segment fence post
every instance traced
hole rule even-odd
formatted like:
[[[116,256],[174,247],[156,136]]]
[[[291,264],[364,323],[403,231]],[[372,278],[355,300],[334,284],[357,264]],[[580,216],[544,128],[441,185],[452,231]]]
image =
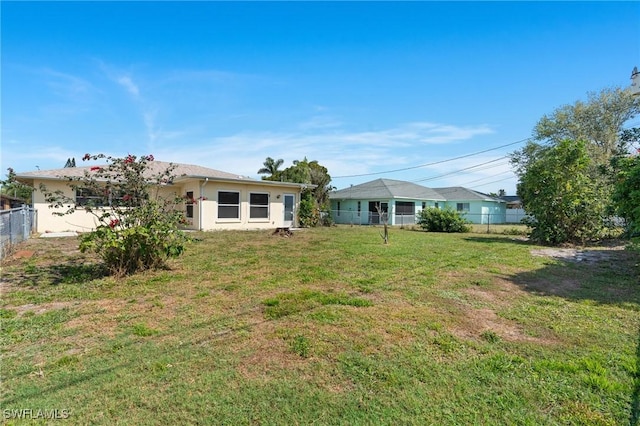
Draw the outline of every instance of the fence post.
[[[487,215],[487,233],[490,233],[490,218],[491,216],[489,212]]]
[[[14,243],[13,234],[13,212],[11,209],[9,212],[9,240],[10,244],[13,244]]]
[[[26,205],[23,204],[21,211],[23,224],[23,240],[27,240],[29,236],[28,224],[27,211]]]

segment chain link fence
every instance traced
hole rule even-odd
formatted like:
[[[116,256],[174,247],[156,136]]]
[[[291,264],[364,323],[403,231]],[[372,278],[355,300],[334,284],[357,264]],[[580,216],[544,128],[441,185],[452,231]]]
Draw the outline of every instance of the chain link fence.
[[[331,213],[334,223],[338,224],[359,225],[375,225],[382,224],[386,219],[389,225],[400,226],[408,226],[415,225],[417,221],[416,215],[403,215],[401,214],[389,215],[385,213],[381,216],[376,212],[361,211],[361,212],[332,210]],[[521,220],[528,216],[520,209],[511,211],[508,208],[506,213],[475,213],[461,212],[463,217],[473,224],[478,225],[514,225],[521,224]]]
[[[0,259],[3,259],[7,254],[11,252],[12,246],[28,239],[31,234],[36,228],[36,223],[37,217],[35,209],[26,206],[22,206],[24,207],[0,211]]]

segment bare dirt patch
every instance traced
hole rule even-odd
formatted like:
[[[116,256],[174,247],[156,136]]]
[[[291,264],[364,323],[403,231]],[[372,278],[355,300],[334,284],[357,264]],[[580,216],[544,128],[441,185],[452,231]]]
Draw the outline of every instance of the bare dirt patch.
[[[611,261],[617,258],[624,249],[624,245],[612,245],[614,246],[591,248],[548,248],[531,250],[531,254],[534,256],[543,257],[549,257],[565,261],[589,263],[595,263],[605,261]]]
[[[62,309],[70,307],[75,304],[72,302],[50,302],[52,303],[32,304],[27,304],[14,307],[8,307],[15,310],[18,316],[21,316],[28,312],[32,312],[35,314],[42,314],[49,311]]]
[[[506,341],[519,342],[534,342],[544,344],[551,344],[555,342],[551,339],[548,339],[530,336],[525,333],[522,327],[510,321],[500,317],[491,309],[475,309],[470,307],[464,311],[464,315],[461,322],[452,328],[451,332],[457,337],[467,339],[477,339],[481,337],[482,333],[489,331],[493,332]]]

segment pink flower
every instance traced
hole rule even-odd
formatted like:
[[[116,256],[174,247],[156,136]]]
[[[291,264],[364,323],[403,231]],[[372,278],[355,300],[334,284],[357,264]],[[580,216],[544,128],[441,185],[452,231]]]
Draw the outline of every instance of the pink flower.
[[[135,156],[129,155],[125,158],[124,163],[126,164],[130,164],[134,162],[135,160]]]
[[[123,196],[123,201],[127,201],[131,200],[132,196],[131,198],[131,195],[127,194]]]
[[[154,156],[152,155],[148,155],[147,157],[147,161],[154,161]]]
[[[112,219],[109,224],[109,226],[113,229],[121,222],[117,219]]]
[[[90,171],[100,171],[101,169],[102,168],[98,166],[94,166],[90,168]]]

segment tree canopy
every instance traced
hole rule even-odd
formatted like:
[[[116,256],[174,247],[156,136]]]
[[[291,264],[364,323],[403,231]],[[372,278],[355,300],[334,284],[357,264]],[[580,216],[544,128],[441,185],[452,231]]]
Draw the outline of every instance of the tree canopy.
[[[306,226],[315,226],[320,222],[322,214],[330,209],[329,200],[329,192],[334,188],[330,185],[331,178],[326,167],[322,166],[317,160],[309,161],[306,157],[302,160],[294,160],[292,165],[280,171],[278,167],[282,164],[283,160],[274,160],[270,156],[263,163],[264,167],[258,172],[271,173],[269,177],[263,177],[263,179],[307,184],[311,186],[303,191],[299,215],[301,225]]]
[[[271,157],[267,157],[263,164],[263,167],[259,169],[257,173],[267,175],[262,177],[263,180],[279,181],[281,172],[278,168],[284,163],[284,159],[279,159],[275,160]]]
[[[13,168],[10,167],[6,170],[8,171],[6,180],[0,180],[0,184],[2,187],[2,194],[22,200],[27,204],[31,204],[32,194],[33,188],[20,182],[16,180],[16,174]]]
[[[622,128],[625,123],[640,112],[640,97],[634,97],[626,90],[615,88],[602,90],[598,93],[589,93],[587,101],[578,101],[572,105],[565,105],[540,119],[533,130],[533,139],[522,149],[511,154],[511,162],[519,178],[518,193],[522,200],[525,211],[531,216],[532,238],[550,244],[585,241],[602,235],[607,224],[606,208],[614,201],[611,196],[618,166],[625,163],[614,161],[629,154],[629,149],[636,134]]]

